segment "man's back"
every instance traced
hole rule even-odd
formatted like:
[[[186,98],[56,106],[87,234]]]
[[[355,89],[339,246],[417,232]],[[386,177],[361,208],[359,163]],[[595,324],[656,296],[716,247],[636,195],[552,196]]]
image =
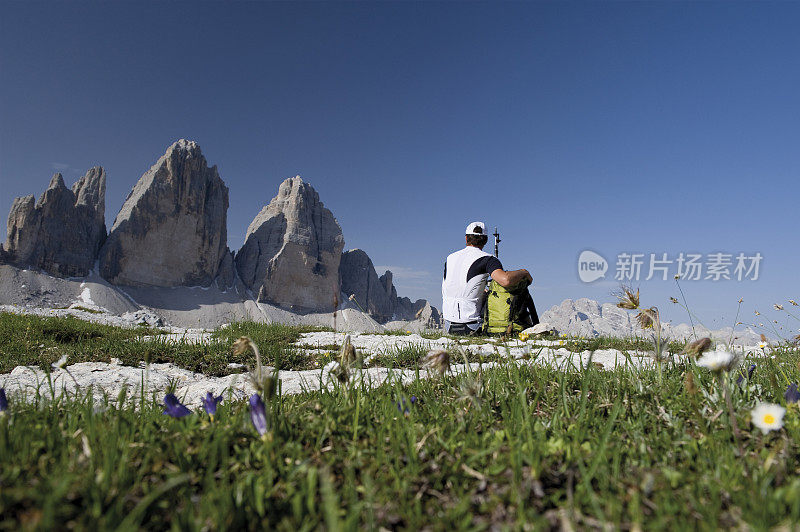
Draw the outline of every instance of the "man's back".
[[[485,287],[491,273],[498,269],[502,270],[502,265],[498,259],[476,247],[468,246],[463,249],[450,254],[446,260],[442,286],[443,306],[443,316],[446,321],[453,323],[469,323],[480,322]]]

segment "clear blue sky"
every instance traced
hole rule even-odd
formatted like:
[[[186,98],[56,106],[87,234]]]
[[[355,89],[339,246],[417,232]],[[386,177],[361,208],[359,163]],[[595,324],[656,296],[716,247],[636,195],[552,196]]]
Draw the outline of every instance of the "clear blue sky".
[[[773,303],[800,298],[797,208],[800,195],[800,31],[800,4],[716,2],[554,3],[98,3],[0,1],[0,213],[6,215],[15,196],[42,192],[57,169],[70,185],[92,165],[102,164],[108,172],[107,213],[109,226],[135,182],[176,138],[195,139],[230,188],[229,246],[239,249],[248,224],[285,178],[299,173],[317,189],[342,226],[347,248],[364,248],[377,266],[393,268],[400,295],[429,298],[439,305],[443,257],[461,245],[466,223],[477,218],[502,231],[501,258],[507,268],[529,267],[536,281],[535,299],[541,311],[567,298],[589,297],[610,302],[615,256],[622,251],[642,253],[762,253],[759,281],[684,282],[690,305],[711,327],[731,323],[741,296],[745,321],[781,316],[769,310]],[[668,319],[687,320],[667,299],[678,294],[673,281],[640,281],[644,302],[659,306]],[[587,286],[577,276],[577,255],[588,247],[613,262],[607,279]]]

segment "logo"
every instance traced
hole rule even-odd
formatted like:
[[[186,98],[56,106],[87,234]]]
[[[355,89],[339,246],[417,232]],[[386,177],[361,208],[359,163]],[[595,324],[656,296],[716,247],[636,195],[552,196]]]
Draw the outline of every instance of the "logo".
[[[584,250],[580,255],[578,259],[578,274],[581,281],[586,283],[590,283],[605,277],[605,274],[608,270],[608,263],[604,257],[590,250]]]

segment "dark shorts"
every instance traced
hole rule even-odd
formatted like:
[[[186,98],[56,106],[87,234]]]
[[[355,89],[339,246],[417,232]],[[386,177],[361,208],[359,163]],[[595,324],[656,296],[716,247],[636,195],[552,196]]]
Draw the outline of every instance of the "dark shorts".
[[[448,334],[462,336],[473,336],[480,335],[482,331],[481,328],[481,322],[457,323],[445,321],[445,332]]]

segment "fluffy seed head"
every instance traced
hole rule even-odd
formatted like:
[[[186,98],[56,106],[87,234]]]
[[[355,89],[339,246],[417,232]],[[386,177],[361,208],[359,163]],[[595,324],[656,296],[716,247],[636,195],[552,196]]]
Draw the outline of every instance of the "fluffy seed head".
[[[706,337],[693,342],[689,343],[684,350],[685,354],[696,357],[700,355],[711,348],[712,342],[710,338]]]
[[[242,336],[236,340],[233,344],[232,349],[233,354],[238,356],[245,353],[249,350],[252,350],[255,346],[254,342],[248,337]]]
[[[624,286],[621,286],[619,291],[615,295],[618,300],[617,307],[629,310],[634,310],[639,308],[639,288],[634,295],[632,288]]]
[[[652,328],[658,319],[658,311],[656,307],[652,307],[648,309],[643,309],[637,314],[635,318],[639,324],[641,328],[645,329]]]
[[[352,342],[349,333],[344,339],[340,349],[339,358],[340,365],[348,370],[356,361],[357,354]]]
[[[441,375],[443,375],[449,371],[450,367],[450,355],[448,351],[443,349],[435,349],[428,352],[423,359],[423,366],[429,369],[432,369],[436,371]]]

